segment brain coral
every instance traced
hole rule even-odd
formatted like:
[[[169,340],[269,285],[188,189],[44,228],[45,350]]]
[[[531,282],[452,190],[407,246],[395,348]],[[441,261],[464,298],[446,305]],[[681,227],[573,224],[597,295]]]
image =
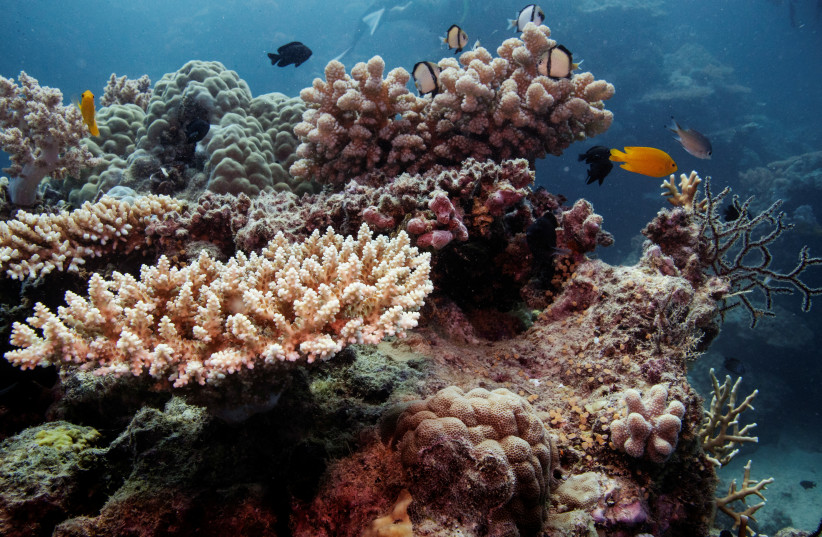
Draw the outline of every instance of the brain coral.
[[[400,416],[394,436],[403,464],[408,470],[412,480],[410,487],[413,496],[426,509],[436,510],[429,514],[435,517],[460,520],[464,524],[477,524],[491,535],[537,535],[541,528],[556,454],[548,432],[530,404],[517,395],[505,389],[488,390],[477,388],[466,393],[452,385],[426,400],[413,402]]]

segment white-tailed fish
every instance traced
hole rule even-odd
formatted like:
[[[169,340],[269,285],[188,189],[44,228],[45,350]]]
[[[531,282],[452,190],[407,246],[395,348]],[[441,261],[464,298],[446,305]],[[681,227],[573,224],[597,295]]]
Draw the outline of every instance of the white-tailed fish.
[[[516,19],[510,20],[510,27],[515,28],[517,31],[522,32],[528,22],[532,22],[538,26],[544,22],[545,18],[545,13],[540,7],[535,4],[529,4],[520,10]]]

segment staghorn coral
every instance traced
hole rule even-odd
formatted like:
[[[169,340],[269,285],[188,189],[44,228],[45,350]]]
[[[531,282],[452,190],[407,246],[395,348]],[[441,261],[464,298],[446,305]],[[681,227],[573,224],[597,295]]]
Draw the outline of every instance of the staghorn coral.
[[[143,231],[153,220],[160,218],[168,212],[181,210],[181,203],[170,197],[149,195],[138,198],[132,203],[105,196],[97,203],[87,202],[74,211],[51,214],[33,214],[22,211],[17,212],[15,219],[0,223],[0,270],[4,270],[7,276],[19,280],[37,278],[54,270],[78,271],[87,259],[114,254],[123,255],[147,246]]]
[[[727,495],[716,499],[716,508],[720,511],[731,517],[734,521],[734,528],[741,525],[744,516],[751,520],[756,521],[753,515],[757,511],[764,506],[766,500],[762,492],[775,479],[771,478],[764,479],[757,482],[750,478],[751,463],[750,459],[744,468],[743,479],[739,488],[737,488],[736,480],[733,480],[729,486]],[[747,497],[753,495],[757,496],[763,501],[757,504],[749,506],[747,504]],[[737,502],[741,502],[743,507],[742,511],[736,511],[733,505]],[[751,535],[757,534],[752,528],[747,528]]]
[[[705,410],[704,422],[698,433],[703,448],[709,461],[717,467],[725,466],[739,451],[736,446],[745,443],[757,443],[759,438],[750,435],[751,430],[756,427],[756,423],[748,424],[740,428],[739,417],[745,410],[753,409],[752,401],[758,393],[756,389],[737,405],[737,394],[742,378],[740,377],[732,384],[731,377],[727,375],[722,385],[719,384],[712,367],[710,373],[714,393],[710,404],[710,408]]]
[[[612,433],[611,440],[619,448],[632,457],[639,458],[646,454],[652,462],[663,463],[668,459],[675,449],[681,427],[681,420],[685,414],[685,406],[675,399],[666,406],[669,391],[662,385],[658,384],[651,388],[643,400],[638,391],[631,389],[625,391],[623,396],[628,412],[627,416],[613,421],[610,427]]]
[[[436,164],[455,165],[470,157],[500,161],[519,157],[531,160],[550,154],[560,154],[572,142],[602,133],[610,126],[612,114],[603,108],[602,102],[613,95],[613,86],[603,81],[595,81],[591,73],[580,73],[569,79],[554,80],[537,74],[537,60],[544,51],[555,45],[546,26],[527,26],[519,39],[508,39],[497,49],[500,57],[494,58],[483,48],[463,53],[459,59],[444,59],[439,62],[441,92],[431,99],[413,96],[405,87],[410,77],[404,69],[394,69],[383,80],[384,62],[379,56],[354,66],[349,77],[341,63],[333,61],[326,66],[326,80],[315,80],[314,86],[300,92],[309,109],[294,130],[302,142],[297,151],[300,158],[289,170],[296,177],[321,181],[339,188],[351,177],[377,171],[389,178],[403,173],[423,173]]]
[[[454,519],[483,520],[491,535],[537,535],[545,517],[545,502],[550,493],[551,473],[556,464],[556,455],[551,438],[542,422],[528,403],[517,395],[505,389],[488,390],[477,388],[466,393],[454,385],[440,391],[429,399],[412,403],[399,418],[394,436],[404,466],[409,469],[412,481],[410,488],[414,497],[436,516]]]
[[[14,323],[11,343],[22,348],[6,353],[5,358],[22,369],[51,365],[76,364],[100,374],[147,374],[178,387],[193,381],[204,385],[246,368],[284,360],[293,361],[302,356],[310,361],[331,356],[350,343],[376,343],[390,334],[401,336],[416,325],[424,298],[431,291],[429,254],[419,254],[403,232],[390,241],[383,236],[372,240],[370,230],[364,225],[357,236],[344,239],[330,230],[323,237],[317,231],[304,243],[291,244],[279,233],[260,254],[238,255],[224,264],[203,254],[189,266],[173,269],[164,255],[156,265],[142,267],[140,280],[115,272],[110,282],[95,274],[90,278],[88,300],[67,291],[67,306],[59,308],[57,316],[39,302],[27,324]]]
[[[666,189],[662,194],[672,205],[682,207],[687,211],[691,213],[695,210],[704,211],[706,203],[705,199],[695,204],[698,187],[702,180],[698,175],[696,171],[693,171],[687,176],[681,173],[679,189],[675,186],[675,175],[671,174],[669,178],[662,183],[661,188]]]
[[[8,187],[11,202],[17,205],[28,206],[35,204],[39,183],[47,176],[57,179],[62,179],[69,175],[78,176],[83,168],[91,166],[97,163],[87,148],[79,142],[89,134],[78,107],[62,105],[62,93],[56,89],[39,85],[37,80],[21,71],[18,78],[19,86],[11,79],[0,77],[0,148],[10,154],[11,166],[2,170],[11,176]]]

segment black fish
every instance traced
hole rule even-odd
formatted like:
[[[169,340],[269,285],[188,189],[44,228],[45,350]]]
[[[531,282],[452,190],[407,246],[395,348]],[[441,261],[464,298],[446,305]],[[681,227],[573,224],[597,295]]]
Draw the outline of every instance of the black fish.
[[[186,136],[186,141],[189,143],[196,143],[205,138],[209,131],[210,127],[209,122],[202,119],[195,119],[188,123],[185,130]]]
[[[736,200],[732,200],[734,201],[727,207],[725,209],[723,213],[725,222],[729,222],[737,220],[741,215],[741,208],[739,204]]]
[[[810,489],[815,487],[816,483],[812,481],[804,480],[800,481],[800,485],[805,489]]]
[[[746,370],[743,363],[738,359],[731,357],[727,357],[724,361],[723,365],[726,370],[737,375],[744,375]]]
[[[297,67],[306,61],[312,55],[312,51],[306,46],[299,42],[292,42],[278,48],[277,53],[267,53],[268,57],[271,59],[272,65],[276,65],[283,67],[293,64]]]
[[[587,179],[586,184],[591,184],[597,180],[601,186],[605,178],[613,168],[613,163],[610,159],[610,149],[604,146],[592,146],[586,153],[580,154],[578,160],[586,162],[589,166],[587,172]]]

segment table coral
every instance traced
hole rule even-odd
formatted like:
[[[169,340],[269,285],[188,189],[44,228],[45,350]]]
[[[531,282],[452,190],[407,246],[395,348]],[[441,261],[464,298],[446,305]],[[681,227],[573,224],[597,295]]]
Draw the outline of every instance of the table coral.
[[[51,365],[77,364],[100,374],[143,374],[181,386],[193,381],[204,385],[246,368],[304,357],[309,361],[332,356],[351,343],[376,343],[387,336],[402,336],[416,324],[424,298],[431,291],[429,254],[419,254],[403,232],[390,241],[383,236],[373,240],[367,225],[361,228],[358,236],[344,239],[330,230],[323,237],[317,231],[304,243],[291,244],[279,233],[260,254],[238,255],[224,264],[202,253],[193,264],[176,269],[164,255],[156,266],[143,266],[139,282],[130,275],[115,272],[110,282],[94,273],[89,282],[89,298],[66,292],[67,307],[59,307],[57,316],[39,302],[27,324],[14,323],[11,342],[21,348],[6,353],[6,359],[23,369]]]
[[[520,39],[509,38],[498,49],[499,57],[495,58],[483,47],[461,54],[459,61],[450,58],[439,61],[441,91],[432,99],[413,96],[405,87],[410,75],[402,68],[393,69],[383,80],[384,62],[379,56],[353,66],[350,77],[341,63],[333,61],[325,68],[326,81],[316,79],[313,87],[303,90],[300,95],[310,108],[295,129],[302,142],[297,151],[300,158],[289,170],[294,177],[317,180],[340,188],[350,177],[377,171],[390,178],[403,172],[422,173],[438,164],[455,165],[468,158],[499,161],[520,157],[531,160],[550,154],[560,154],[572,142],[602,133],[610,126],[612,116],[601,103],[613,95],[613,86],[603,81],[595,81],[591,73],[580,73],[569,79],[554,80],[537,74],[537,62],[541,53],[555,45],[548,27],[530,25],[525,28]]]
[[[549,488],[557,455],[548,431],[529,404],[517,395],[505,389],[487,390],[479,388],[466,392],[453,385],[442,390],[429,399],[413,403],[399,418],[394,436],[403,464],[411,473],[411,492],[427,509],[448,519],[484,520],[491,535],[537,535],[545,517],[545,502],[551,492]]]
[[[11,176],[8,188],[12,204],[27,206],[35,204],[39,184],[46,175],[56,179],[62,179],[69,175],[77,176],[83,168],[96,164],[93,155],[79,141],[89,135],[78,107],[62,105],[63,94],[57,89],[39,85],[37,80],[22,71],[18,78],[19,85],[12,80],[0,76],[0,148],[10,154],[11,166],[2,170]]]

